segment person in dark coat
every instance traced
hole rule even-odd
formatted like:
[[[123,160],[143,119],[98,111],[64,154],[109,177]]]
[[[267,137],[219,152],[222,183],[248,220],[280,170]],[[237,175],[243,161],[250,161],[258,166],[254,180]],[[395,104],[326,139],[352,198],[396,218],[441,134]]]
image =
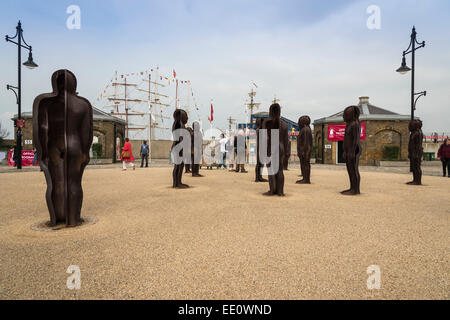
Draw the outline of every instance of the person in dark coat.
[[[438,151],[438,157],[441,161],[443,166],[443,177],[446,177],[447,172],[448,173],[448,177],[450,177],[450,141],[449,139],[445,139],[443,144],[440,147]]]

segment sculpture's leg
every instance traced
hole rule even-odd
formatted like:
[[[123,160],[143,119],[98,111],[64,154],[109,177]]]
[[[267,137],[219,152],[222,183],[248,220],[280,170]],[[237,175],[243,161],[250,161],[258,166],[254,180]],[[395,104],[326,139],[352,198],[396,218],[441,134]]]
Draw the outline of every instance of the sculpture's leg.
[[[420,185],[421,185],[422,172],[421,167],[421,161],[420,157],[417,161],[417,184]]]
[[[200,165],[198,164],[194,164],[193,167],[193,171],[192,173],[193,177],[204,177],[199,173],[200,167]]]
[[[50,148],[49,158],[49,171],[53,185],[51,198],[52,200],[55,216],[55,221],[52,221],[52,224],[64,223],[66,222],[65,201],[65,196],[64,165],[64,161],[61,152],[56,148]]]
[[[350,189],[340,192],[344,195],[354,195],[356,194],[355,190],[356,180],[355,164],[355,160],[347,160],[346,163],[347,171],[349,176],[350,184]]]
[[[256,176],[256,182],[265,182],[269,181],[267,179],[263,178],[262,173],[262,169],[263,171],[264,165],[260,162],[258,162],[255,170]]]
[[[188,185],[182,183],[182,177],[183,173],[184,163],[182,163],[179,167],[177,178],[178,178],[177,183],[177,188],[188,188]]]
[[[283,168],[280,168],[280,169],[276,176],[276,180],[277,186],[276,185],[277,191],[278,196],[284,196],[284,175]]]
[[[81,222],[81,210],[82,206],[83,196],[82,183],[81,185],[83,170],[84,168],[79,167],[80,160],[74,157],[70,158],[73,159],[68,161],[68,168],[67,172],[68,180],[68,207],[67,226],[78,226]]]
[[[269,187],[269,191],[263,194],[269,196],[276,195],[276,179],[275,175],[269,175],[268,177]]]
[[[305,179],[305,183],[309,184],[311,183],[310,180],[311,169],[311,165],[309,161],[305,161],[304,167],[304,171],[306,176]]]
[[[420,160],[415,158],[411,158],[410,161],[410,167],[412,171],[413,175],[413,181],[407,183],[407,184],[412,185],[418,185],[421,183],[421,179]]]
[[[180,187],[182,183],[181,181],[182,181],[183,168],[185,167],[185,164],[183,163],[179,165],[177,175],[177,187]]]
[[[360,194],[360,181],[359,164],[359,158],[357,155],[355,163],[355,167],[354,171],[355,173],[354,190],[356,194]]]
[[[177,187],[178,179],[178,165],[174,165],[173,174],[172,172],[173,180],[173,188],[176,188]]]
[[[306,180],[305,163],[304,159],[301,156],[300,158],[300,166],[302,179],[297,181],[296,183],[298,184],[302,184],[305,183]]]

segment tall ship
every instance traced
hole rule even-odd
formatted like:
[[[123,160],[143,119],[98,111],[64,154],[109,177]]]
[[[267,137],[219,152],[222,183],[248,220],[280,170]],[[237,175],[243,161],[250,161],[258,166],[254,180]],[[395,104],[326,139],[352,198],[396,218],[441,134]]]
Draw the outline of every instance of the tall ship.
[[[107,113],[117,117],[125,121],[125,136],[132,140],[171,140],[171,133],[172,115],[175,109],[182,108],[188,113],[191,122],[194,120],[201,120],[198,113],[199,109],[192,89],[190,80],[182,80],[178,78],[174,69],[170,77],[161,73],[158,67],[137,72],[120,74],[116,71],[112,79],[107,83],[97,99],[98,106]]]

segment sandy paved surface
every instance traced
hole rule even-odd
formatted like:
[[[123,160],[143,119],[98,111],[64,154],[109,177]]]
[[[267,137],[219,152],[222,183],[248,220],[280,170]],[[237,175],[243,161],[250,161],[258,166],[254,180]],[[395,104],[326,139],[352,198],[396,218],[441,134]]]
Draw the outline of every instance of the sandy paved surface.
[[[268,189],[267,184],[253,184],[253,173],[243,174],[202,170],[206,178],[185,177],[184,182],[195,186],[189,190],[174,190],[170,188],[171,172],[167,167],[123,172],[115,169],[87,170],[84,179],[85,200],[82,215],[99,218],[97,224],[51,232],[40,232],[29,229],[32,224],[49,219],[44,199],[45,181],[41,172],[8,173],[0,175],[2,205],[0,209],[0,298],[103,299],[107,298],[182,299],[387,299],[450,299],[449,256],[450,178],[423,177],[424,186],[416,187],[404,185],[411,179],[409,175],[372,172],[362,172],[362,196],[345,198],[338,193],[348,186],[346,172],[342,170],[313,170],[311,186],[296,185],[298,170],[286,172],[286,198],[268,198],[260,195]],[[68,265],[78,265],[81,269],[82,288],[78,291],[67,290],[66,285]],[[369,291],[366,286],[367,267],[374,264],[381,267],[381,290]]]

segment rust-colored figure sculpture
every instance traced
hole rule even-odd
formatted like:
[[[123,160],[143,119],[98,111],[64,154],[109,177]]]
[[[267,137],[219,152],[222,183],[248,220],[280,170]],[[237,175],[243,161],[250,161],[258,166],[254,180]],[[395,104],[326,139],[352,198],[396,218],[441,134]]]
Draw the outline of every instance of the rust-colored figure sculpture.
[[[200,126],[199,122],[195,121],[193,123],[193,132],[191,138],[192,146],[192,176],[195,177],[202,177],[204,176],[199,173],[200,167],[200,165],[202,158],[203,145],[202,147],[203,140],[202,133],[201,134]]]
[[[406,183],[412,185],[421,185],[422,170],[421,169],[421,163],[423,155],[423,148],[422,144],[423,140],[423,134],[421,129],[422,127],[422,121],[418,120],[411,120],[409,124],[410,136],[408,148],[408,158],[410,159],[412,172],[413,172],[413,181]]]
[[[185,125],[187,124],[188,118],[187,114],[184,110],[178,109],[173,113],[174,122],[172,128],[172,132],[178,129],[186,129]],[[173,175],[173,188],[188,188],[188,185],[182,183],[182,178],[184,165],[184,161],[180,164],[174,164]],[[173,141],[172,149],[180,143],[182,142],[183,137],[179,137],[181,138],[177,141]],[[184,155],[181,149],[179,156],[183,158],[190,155]]]
[[[359,119],[360,113],[359,107],[355,106],[348,106],[343,113],[343,118],[346,124],[343,146],[343,156],[346,162],[346,165],[350,181],[350,189],[340,192],[344,195],[355,195],[360,194],[360,183],[359,164],[359,160],[362,150],[360,142],[361,127]]]
[[[256,149],[257,159],[255,171],[255,182],[267,182],[268,180],[263,178],[262,175],[261,171],[262,171],[264,165],[261,163],[259,153],[259,135],[260,129],[264,128],[263,127],[264,119],[262,118],[257,118],[256,121],[256,141],[257,139],[256,145]]]
[[[286,155],[288,144],[288,128],[286,122],[280,118],[281,114],[281,109],[280,105],[276,103],[277,104],[272,104],[269,110],[269,119],[266,120],[263,125],[263,129],[267,129],[268,138],[267,145],[268,154],[271,155],[271,130],[278,129],[279,131],[279,146],[278,144],[279,152],[278,167],[279,167],[277,172],[271,172],[271,169],[269,167],[269,184],[270,190],[263,195],[273,195],[284,196],[284,175],[283,171],[284,167],[284,160]]]
[[[302,184],[310,184],[310,176],[311,168],[310,161],[312,149],[312,145],[313,141],[312,132],[310,126],[311,120],[309,116],[303,116],[299,118],[298,123],[300,131],[297,141],[297,151],[299,159],[300,159],[301,171],[303,178],[295,183]]]
[[[52,74],[52,82],[53,92],[40,95],[34,100],[33,109],[33,138],[38,154],[38,162],[45,175],[47,186],[46,199],[49,212],[51,225],[65,224],[69,226],[76,226],[82,223],[81,212],[83,198],[82,177],[85,167],[89,162],[89,152],[93,138],[93,110],[90,102],[86,99],[78,96],[76,92],[77,81],[75,75],[68,70],[59,70]]]

